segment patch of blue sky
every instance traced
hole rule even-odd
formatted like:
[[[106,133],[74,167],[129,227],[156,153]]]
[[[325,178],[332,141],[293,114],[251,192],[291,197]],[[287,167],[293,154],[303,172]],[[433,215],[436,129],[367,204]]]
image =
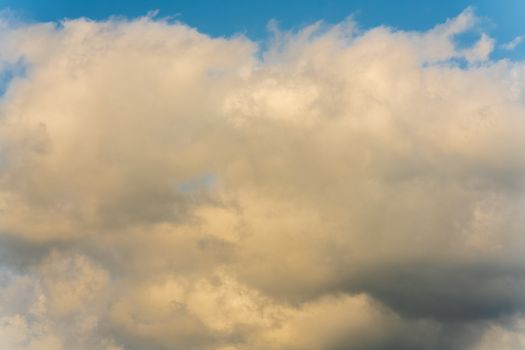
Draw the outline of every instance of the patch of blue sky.
[[[21,58],[14,62],[0,62],[0,97],[4,96],[10,85],[15,78],[22,78],[26,76],[27,72],[27,65],[24,59]]]
[[[422,63],[422,67],[444,67],[452,69],[458,69],[465,70],[471,67],[472,67],[472,63],[469,63],[467,59],[463,57],[453,57],[445,60],[434,62],[424,62]]]
[[[216,180],[216,175],[209,173],[207,173],[202,175],[192,178],[185,180],[178,184],[178,190],[183,193],[188,194],[196,192],[207,191],[211,190]]]
[[[456,48],[456,49],[460,50],[470,48],[474,46],[479,40],[480,39],[482,34],[479,30],[470,30],[465,32],[454,35],[452,39]]]

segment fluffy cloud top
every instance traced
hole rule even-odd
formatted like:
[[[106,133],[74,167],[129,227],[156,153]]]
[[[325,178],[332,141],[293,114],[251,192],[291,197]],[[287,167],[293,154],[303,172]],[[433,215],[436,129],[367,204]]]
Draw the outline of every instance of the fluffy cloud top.
[[[483,32],[473,47],[457,48],[455,36],[478,29],[476,15],[468,11],[426,32],[404,32],[382,27],[362,32],[351,20],[331,27],[318,23],[296,32],[274,31],[274,39],[264,51],[246,37],[212,38],[184,25],[151,18],[97,22],[81,19],[39,24],[3,23],[0,30],[0,70],[13,75],[0,102],[0,348],[10,350],[155,350],[172,349],[201,350],[484,349],[520,349],[524,347],[525,277],[525,93],[525,64],[489,60],[494,41]]]

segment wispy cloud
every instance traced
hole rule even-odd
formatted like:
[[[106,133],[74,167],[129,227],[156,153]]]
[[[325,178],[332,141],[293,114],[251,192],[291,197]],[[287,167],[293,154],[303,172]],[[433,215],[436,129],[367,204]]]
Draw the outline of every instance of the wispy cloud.
[[[524,38],[523,36],[518,36],[509,42],[502,45],[502,48],[506,50],[513,50],[522,43],[522,42]]]

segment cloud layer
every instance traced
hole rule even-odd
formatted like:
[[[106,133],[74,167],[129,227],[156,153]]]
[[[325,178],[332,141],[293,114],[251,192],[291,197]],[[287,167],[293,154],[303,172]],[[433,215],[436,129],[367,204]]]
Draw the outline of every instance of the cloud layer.
[[[292,33],[273,29],[273,39],[264,50],[245,37],[212,38],[184,25],[150,17],[99,22],[80,19],[60,23],[27,24],[3,22],[0,31],[0,70],[13,76],[0,103],[0,348],[12,350],[165,350],[295,350],[390,349],[513,350],[525,348],[525,235],[525,64],[489,60],[494,41],[479,30],[475,14],[470,10],[426,32],[405,32],[383,27],[362,31],[352,20],[333,26],[318,23]],[[464,49],[455,44],[456,36],[468,31],[480,34],[477,43]]]

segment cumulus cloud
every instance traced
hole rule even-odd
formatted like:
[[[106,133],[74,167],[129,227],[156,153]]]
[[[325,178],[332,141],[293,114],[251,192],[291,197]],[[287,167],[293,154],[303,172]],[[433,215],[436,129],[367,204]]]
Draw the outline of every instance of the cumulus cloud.
[[[427,32],[406,32],[384,27],[363,31],[351,20],[332,26],[318,23],[293,33],[273,29],[273,40],[264,50],[245,37],[211,38],[183,24],[145,17],[133,20],[114,19],[98,22],[82,19],[53,23],[3,23],[0,32],[0,68],[19,67],[0,102],[0,347],[12,350],[32,349],[159,350],[167,349],[210,350],[466,349],[519,348],[523,345],[521,314],[525,311],[524,208],[525,142],[524,63],[489,60],[495,42],[484,33],[471,48],[456,48],[454,37],[477,26],[475,13],[469,9]]]
[[[28,349],[57,350],[72,348],[81,349],[97,349],[112,350],[121,349],[113,344],[111,339],[106,339],[98,330],[98,321],[107,306],[108,274],[99,266],[80,255],[65,256],[54,251],[30,272],[20,275],[10,276],[0,290],[1,311],[3,315],[0,319],[0,344],[3,349],[22,350]]]

